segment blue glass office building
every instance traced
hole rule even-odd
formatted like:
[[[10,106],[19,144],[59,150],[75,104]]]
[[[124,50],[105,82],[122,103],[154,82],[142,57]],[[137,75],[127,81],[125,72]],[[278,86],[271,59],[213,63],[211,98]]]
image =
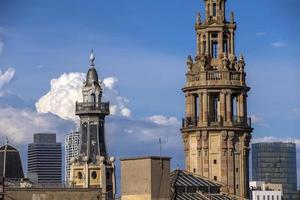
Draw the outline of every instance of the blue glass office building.
[[[296,143],[285,143],[277,142],[275,143],[258,143],[252,144],[252,165],[253,181],[264,181],[266,182],[282,184],[283,188],[283,195],[284,199],[292,200],[291,194],[296,192],[297,188],[297,175],[296,152]]]

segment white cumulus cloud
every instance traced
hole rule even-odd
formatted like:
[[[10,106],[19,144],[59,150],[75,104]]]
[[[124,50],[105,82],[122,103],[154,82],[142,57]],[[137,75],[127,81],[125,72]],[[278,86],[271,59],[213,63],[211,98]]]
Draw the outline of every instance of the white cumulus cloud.
[[[62,141],[63,136],[75,128],[75,124],[71,121],[67,121],[62,119],[55,115],[51,114],[41,114],[27,108],[21,109],[9,107],[4,108],[0,108],[0,136],[7,136],[13,144],[23,145],[32,142],[32,134],[40,132],[45,133],[58,133],[58,140]]]
[[[81,91],[85,77],[84,73],[73,72],[75,73],[63,73],[60,77],[56,79],[52,79],[50,83],[51,87],[49,92],[38,100],[36,104],[36,108],[39,113],[51,113],[55,114],[64,119],[78,121],[78,119],[75,115],[75,101],[82,101],[82,95]],[[111,106],[110,110],[112,115],[118,115],[128,117],[131,115],[131,111],[128,107],[129,100],[119,95],[119,93],[117,89],[118,79],[114,77],[108,77],[103,80],[104,92],[104,99],[110,101]]]

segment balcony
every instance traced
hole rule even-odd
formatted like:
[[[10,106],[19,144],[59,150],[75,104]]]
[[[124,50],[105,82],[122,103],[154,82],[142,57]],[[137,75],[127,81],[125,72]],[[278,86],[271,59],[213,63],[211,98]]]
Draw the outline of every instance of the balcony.
[[[207,71],[205,72],[200,72],[200,73],[196,75],[192,75],[188,76],[187,85],[188,86],[208,85],[231,85],[244,86],[245,84],[245,74],[241,72],[233,71]]]
[[[207,126],[212,127],[221,127],[225,126],[242,127],[246,127],[250,128],[251,126],[251,118],[234,116],[232,117],[231,121],[227,122],[226,122],[222,116],[208,116],[207,121]],[[184,128],[197,127],[199,124],[199,117],[188,117],[182,119],[182,128]],[[230,124],[232,125],[227,125]],[[204,122],[203,124],[205,124]]]
[[[80,103],[76,102],[76,113],[77,115],[84,114],[96,114],[109,115],[110,113],[109,107],[109,103],[108,102],[94,103],[86,103],[88,102]]]

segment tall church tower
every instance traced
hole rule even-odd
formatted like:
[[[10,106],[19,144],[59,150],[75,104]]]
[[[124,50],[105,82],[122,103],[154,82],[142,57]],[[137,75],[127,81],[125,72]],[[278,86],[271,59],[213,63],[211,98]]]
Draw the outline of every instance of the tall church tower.
[[[227,21],[225,15],[225,8],[226,0],[204,0],[205,4],[205,20],[201,20],[200,12],[197,16],[195,26],[197,37],[197,49],[195,59],[189,56],[187,62],[186,84],[183,90],[186,100],[186,114],[181,131],[184,143],[185,159],[186,169],[191,172],[201,175],[208,178],[222,182],[226,185],[222,191],[243,197],[248,197],[249,167],[248,161],[249,157],[249,145],[252,131],[250,118],[247,117],[247,94],[250,89],[246,84],[245,62],[243,56],[237,58],[235,54],[235,34],[236,26],[233,13],[231,13],[231,19]]]
[[[91,188],[101,188],[103,193],[104,193],[111,198],[115,196],[115,164],[114,166],[115,158],[113,157],[109,158],[106,151],[104,124],[105,126],[105,117],[110,114],[108,102],[102,102],[102,88],[99,82],[97,72],[94,66],[94,62],[95,58],[92,52],[91,54],[90,59],[90,67],[87,74],[86,80],[82,89],[83,98],[83,102],[81,103],[76,102],[76,115],[80,116],[81,144],[79,157],[71,159],[70,181],[74,187]]]

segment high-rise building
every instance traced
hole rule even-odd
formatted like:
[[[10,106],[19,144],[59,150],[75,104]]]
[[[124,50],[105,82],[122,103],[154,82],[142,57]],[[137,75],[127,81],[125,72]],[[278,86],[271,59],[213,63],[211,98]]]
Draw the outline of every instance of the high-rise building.
[[[269,183],[273,183],[282,184],[283,188],[283,200],[292,200],[294,194],[297,190],[297,175],[296,152],[296,143],[286,143],[276,142],[274,143],[258,143],[252,144],[252,167],[253,181],[264,181]]]
[[[33,178],[33,176],[37,177],[37,183],[40,184],[50,185],[51,184],[61,184],[62,180],[62,148],[61,143],[56,143],[56,134],[50,133],[38,133],[33,135],[33,143],[28,144],[28,176]]]
[[[205,6],[205,20],[201,19],[201,14],[197,14],[195,27],[196,33],[196,55],[194,59],[189,55],[187,62],[186,84],[183,90],[186,100],[186,111],[182,129],[181,130],[184,143],[185,159],[186,169],[191,172],[198,174],[205,177],[225,183],[227,187],[223,188],[224,192],[243,197],[249,197],[249,146],[252,131],[250,118],[247,117],[247,95],[250,89],[246,84],[245,61],[242,55],[237,58],[235,51],[235,36],[236,24],[233,11],[228,21],[225,15],[226,0],[204,0]]]
[[[71,159],[70,182],[74,187],[91,188],[101,188],[102,192],[108,196],[106,197],[113,198],[115,195],[115,164],[114,166],[115,159],[112,157],[108,157],[105,140],[105,117],[110,114],[108,102],[102,102],[102,88],[99,82],[98,75],[94,65],[95,58],[93,52],[90,57],[90,67],[87,74],[86,80],[82,89],[83,97],[83,103],[76,102],[76,113],[80,118],[80,127],[81,137],[80,152],[78,158]]]
[[[75,158],[78,157],[80,149],[80,132],[74,132],[67,134],[65,137],[65,183],[68,184],[69,184],[70,168],[70,162],[71,158]]]

